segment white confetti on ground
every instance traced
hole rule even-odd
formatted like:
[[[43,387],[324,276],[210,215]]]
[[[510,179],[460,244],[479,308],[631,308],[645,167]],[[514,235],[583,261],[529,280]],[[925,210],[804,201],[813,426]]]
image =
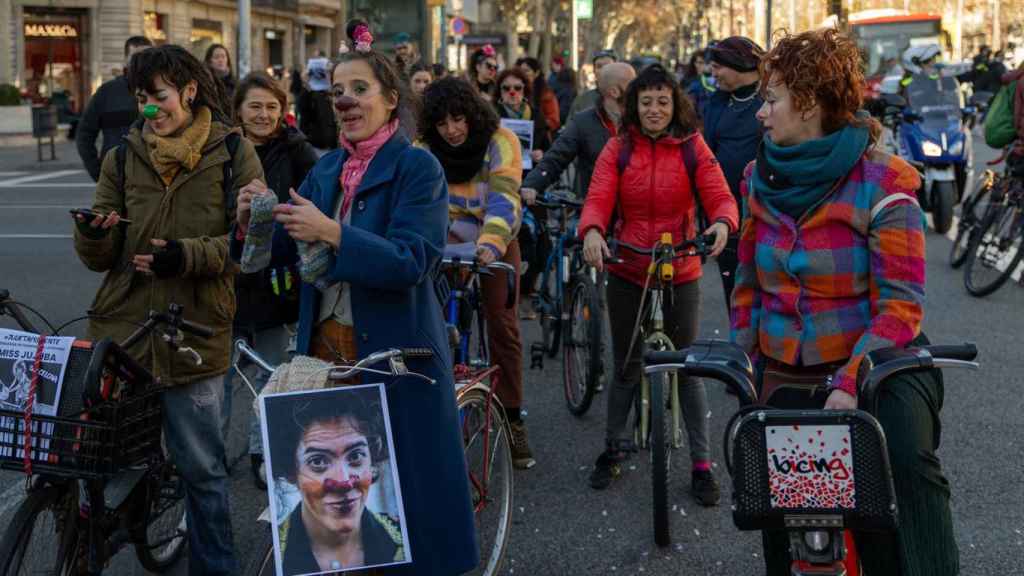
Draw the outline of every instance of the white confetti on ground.
[[[525,508],[523,507],[519,507],[520,512],[523,513],[525,512]]]
[[[630,469],[631,471],[635,471],[636,470],[636,466],[634,465],[630,465]]]
[[[617,530],[614,528],[609,528],[608,531],[610,532],[614,532]]]
[[[694,532],[697,537],[700,537],[700,533],[698,529],[697,530],[695,527]]]
[[[602,516],[608,517],[608,513],[607,510],[602,510]]]
[[[673,505],[673,511],[676,511],[678,509],[678,505]]]
[[[680,511],[682,516],[685,517],[687,516],[686,510],[681,507],[680,506]]]

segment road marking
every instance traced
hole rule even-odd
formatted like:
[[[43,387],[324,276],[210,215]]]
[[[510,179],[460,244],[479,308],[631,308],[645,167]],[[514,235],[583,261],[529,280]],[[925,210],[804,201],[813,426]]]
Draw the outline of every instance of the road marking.
[[[0,239],[68,239],[73,238],[73,235],[65,234],[0,234]]]
[[[67,209],[78,208],[81,206],[66,204],[27,204],[5,203],[0,202],[0,207],[18,209]]]
[[[22,481],[15,481],[11,486],[0,495],[0,518],[9,510],[20,504],[25,495],[25,483]]]
[[[75,182],[69,183],[60,182],[58,183],[34,183],[16,184],[12,185],[0,182],[0,189],[19,189],[42,188],[94,188],[98,185],[92,182],[86,183]]]
[[[51,179],[80,174],[84,173],[84,170],[62,170],[54,172],[48,172],[40,174],[34,174],[20,177],[0,183],[0,186],[5,187],[13,187],[24,183],[35,182],[41,180]]]

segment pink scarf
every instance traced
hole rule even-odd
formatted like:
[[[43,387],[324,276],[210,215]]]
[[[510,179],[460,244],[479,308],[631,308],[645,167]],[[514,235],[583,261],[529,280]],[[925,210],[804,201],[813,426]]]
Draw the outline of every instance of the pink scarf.
[[[355,143],[350,142],[342,133],[338,142],[348,153],[339,178],[343,193],[343,201],[338,216],[339,221],[343,220],[371,162],[381,147],[394,135],[398,128],[399,122],[395,119],[382,126],[369,138],[363,141]]]

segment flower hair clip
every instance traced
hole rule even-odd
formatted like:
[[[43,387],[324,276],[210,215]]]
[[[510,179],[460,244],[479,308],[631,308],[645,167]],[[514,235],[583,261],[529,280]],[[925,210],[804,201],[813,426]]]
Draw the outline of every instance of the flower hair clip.
[[[481,50],[485,57],[492,58],[496,57],[496,52],[494,47],[490,44],[485,44]]]
[[[358,52],[363,53],[367,53],[371,51],[374,38],[370,32],[368,27],[364,25],[359,25],[355,30],[353,35],[355,42],[354,49]]]

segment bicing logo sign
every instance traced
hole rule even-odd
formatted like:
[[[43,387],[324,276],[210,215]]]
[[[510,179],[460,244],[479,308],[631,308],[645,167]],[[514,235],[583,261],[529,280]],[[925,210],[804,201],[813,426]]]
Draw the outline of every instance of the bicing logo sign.
[[[801,508],[850,509],[855,508],[855,484],[849,425],[790,425],[786,426],[766,426],[765,431],[771,501],[771,507],[795,509]]]

